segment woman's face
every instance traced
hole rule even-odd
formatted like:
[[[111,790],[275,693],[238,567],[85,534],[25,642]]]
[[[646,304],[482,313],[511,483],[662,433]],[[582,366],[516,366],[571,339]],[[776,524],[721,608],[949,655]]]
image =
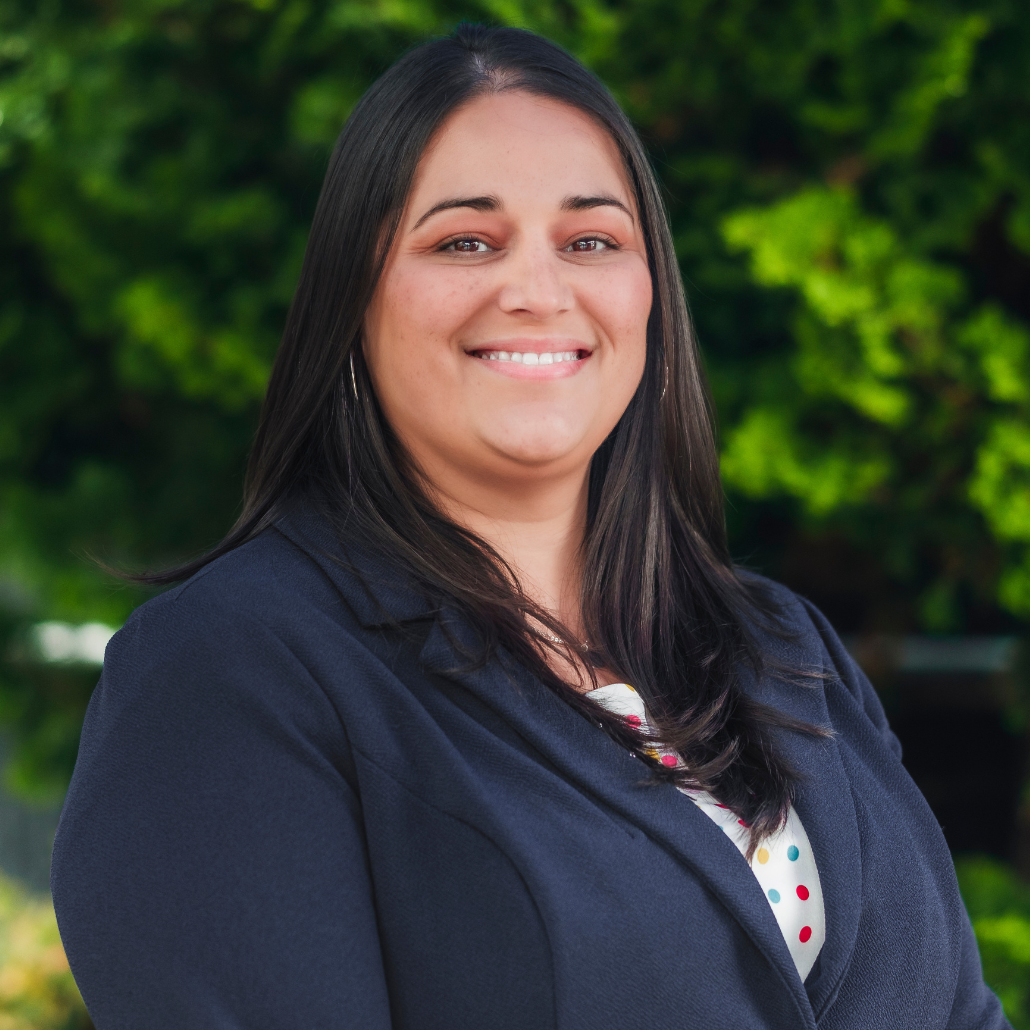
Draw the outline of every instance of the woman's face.
[[[582,470],[628,406],[643,373],[652,287],[636,203],[615,144],[587,114],[560,103],[515,92],[483,96],[459,109],[443,126],[421,160],[399,229],[365,323],[363,347],[378,398],[390,425],[432,483],[448,495],[465,483],[501,487],[506,483]]]

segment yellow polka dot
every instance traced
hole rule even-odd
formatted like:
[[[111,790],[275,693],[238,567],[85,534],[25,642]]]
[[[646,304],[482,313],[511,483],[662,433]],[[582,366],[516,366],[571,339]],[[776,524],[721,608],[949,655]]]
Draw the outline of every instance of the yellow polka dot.
[[[767,863],[769,856],[769,851],[765,848],[759,848],[756,854],[759,863],[763,864]]]
[[[635,689],[631,685],[627,683],[628,684],[624,684],[629,690],[635,693],[636,693]]]

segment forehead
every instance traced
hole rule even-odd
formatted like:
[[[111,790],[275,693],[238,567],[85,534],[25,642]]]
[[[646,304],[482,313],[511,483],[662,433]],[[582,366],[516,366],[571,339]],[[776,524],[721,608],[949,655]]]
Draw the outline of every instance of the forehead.
[[[515,91],[482,95],[459,108],[446,120],[422,156],[411,191],[411,202],[433,201],[436,195],[496,195],[503,203],[506,196],[557,202],[569,195],[612,194],[632,208],[636,207],[619,149],[607,131],[585,112],[558,101]]]

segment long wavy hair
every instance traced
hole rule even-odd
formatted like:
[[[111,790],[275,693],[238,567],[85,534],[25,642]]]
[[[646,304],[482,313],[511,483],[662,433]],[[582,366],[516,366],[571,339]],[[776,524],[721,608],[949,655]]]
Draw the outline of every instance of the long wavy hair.
[[[528,31],[463,24],[451,36],[427,42],[408,52],[363,95],[343,129],[331,158],[313,221],[304,263],[269,384],[248,468],[242,515],[218,548],[186,566],[140,578],[159,584],[179,581],[273,525],[300,497],[317,506],[333,524],[345,551],[356,544],[387,557],[417,590],[461,613],[479,641],[471,665],[498,659],[519,664],[651,766],[655,780],[708,791],[751,826],[751,848],[783,824],[798,780],[775,744],[781,731],[819,732],[751,699],[742,678],[769,671],[770,661],[757,642],[780,625],[780,613],[763,583],[736,570],[729,556],[711,408],[658,184],[637,133],[603,84],[560,47]],[[514,89],[570,105],[592,117],[618,145],[640,214],[653,286],[644,375],[624,415],[591,460],[587,524],[582,553],[582,611],[591,664],[615,671],[642,694],[655,725],[649,737],[606,712],[555,674],[547,660],[556,652],[575,662],[566,627],[524,593],[517,574],[486,542],[439,511],[379,408],[361,350],[362,327],[421,157],[448,116],[477,96]],[[684,759],[671,770],[653,758],[656,743]]]

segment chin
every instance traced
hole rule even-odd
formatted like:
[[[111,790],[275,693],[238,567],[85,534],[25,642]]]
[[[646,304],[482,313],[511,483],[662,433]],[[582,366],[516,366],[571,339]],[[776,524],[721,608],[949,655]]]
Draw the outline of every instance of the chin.
[[[494,449],[510,462],[530,468],[536,468],[575,458],[582,446],[582,440],[555,440],[553,437],[547,440],[534,439],[519,441],[508,440],[495,442]]]
[[[573,457],[581,452],[591,433],[590,419],[585,422],[570,416],[577,414],[571,405],[564,406],[565,410],[557,411],[550,405],[543,409],[526,405],[514,412],[505,412],[499,419],[496,412],[484,422],[481,438],[494,450],[510,460],[527,465],[538,465]]]

